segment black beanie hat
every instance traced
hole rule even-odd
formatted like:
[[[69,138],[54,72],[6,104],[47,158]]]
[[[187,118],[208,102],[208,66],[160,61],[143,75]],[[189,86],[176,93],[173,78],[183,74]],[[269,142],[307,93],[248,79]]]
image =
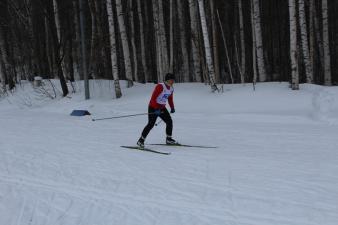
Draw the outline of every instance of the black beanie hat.
[[[165,81],[171,80],[175,80],[175,75],[171,73],[167,73],[165,76]]]

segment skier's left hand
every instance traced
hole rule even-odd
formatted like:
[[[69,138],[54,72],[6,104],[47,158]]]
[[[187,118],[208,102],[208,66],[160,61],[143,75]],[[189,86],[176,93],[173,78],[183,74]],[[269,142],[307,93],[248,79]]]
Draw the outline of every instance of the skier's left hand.
[[[175,113],[175,108],[172,108],[170,112],[171,113]]]

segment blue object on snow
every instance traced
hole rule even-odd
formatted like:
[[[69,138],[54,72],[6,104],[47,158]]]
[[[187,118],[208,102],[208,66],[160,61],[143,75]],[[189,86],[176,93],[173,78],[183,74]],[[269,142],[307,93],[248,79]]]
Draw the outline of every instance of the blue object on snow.
[[[86,110],[73,110],[71,114],[69,115],[74,116],[79,116],[92,115]]]

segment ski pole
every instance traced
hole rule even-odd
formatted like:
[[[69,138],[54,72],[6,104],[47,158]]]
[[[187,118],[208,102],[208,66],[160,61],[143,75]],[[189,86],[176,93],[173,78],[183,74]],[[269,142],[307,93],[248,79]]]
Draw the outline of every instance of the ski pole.
[[[158,123],[155,123],[155,126],[157,126],[162,122],[163,122],[162,118]]]
[[[126,115],[120,116],[111,117],[103,118],[99,118],[97,119],[93,118],[92,121],[105,120],[112,119],[123,118],[137,116],[145,115],[156,114],[154,113],[141,113],[137,114]]]

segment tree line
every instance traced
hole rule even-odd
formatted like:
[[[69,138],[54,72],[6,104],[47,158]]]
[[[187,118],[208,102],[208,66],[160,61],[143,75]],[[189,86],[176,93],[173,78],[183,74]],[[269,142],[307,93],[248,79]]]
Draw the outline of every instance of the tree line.
[[[0,80],[3,91],[14,88],[22,79],[32,80],[37,75],[47,79],[56,78],[60,80],[64,97],[68,94],[67,82],[84,79],[84,69],[91,79],[114,79],[116,95],[120,97],[119,79],[128,80],[129,86],[135,82],[155,82],[162,81],[165,74],[170,72],[175,74],[178,82],[203,82],[211,84],[212,90],[217,90],[217,84],[226,83],[235,83],[277,81],[289,81],[293,90],[299,89],[299,83],[311,83],[327,85],[336,85],[338,80],[338,1],[330,0],[155,0],[0,0]],[[87,53],[84,58],[81,49],[81,37],[84,37],[85,49]],[[81,15],[83,15],[84,30],[81,34]],[[81,66],[81,62],[85,62],[85,69]]]

